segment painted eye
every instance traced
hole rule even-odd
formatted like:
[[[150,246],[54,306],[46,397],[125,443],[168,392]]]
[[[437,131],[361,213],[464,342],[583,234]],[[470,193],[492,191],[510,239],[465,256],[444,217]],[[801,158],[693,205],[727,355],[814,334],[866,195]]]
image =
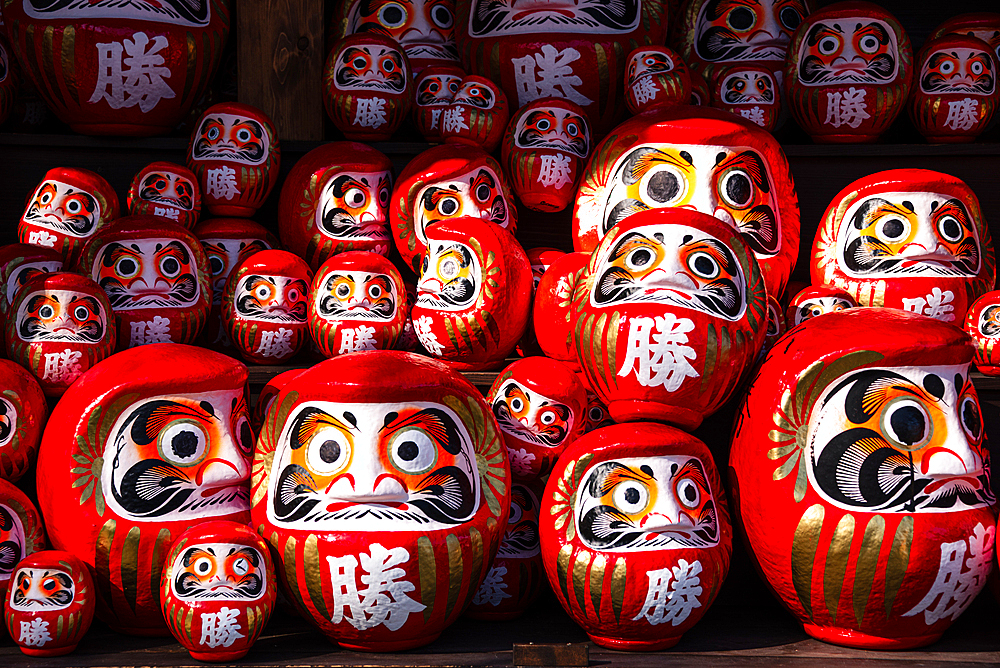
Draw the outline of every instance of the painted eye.
[[[347,298],[351,293],[351,286],[347,283],[341,283],[336,286],[334,291],[336,296],[342,299]]]
[[[362,57],[356,57],[352,63],[355,69],[364,70],[367,65],[367,60]]]
[[[475,191],[475,195],[478,201],[483,202],[487,202],[491,197],[492,193],[492,189],[489,185],[485,184],[480,184]]]
[[[239,576],[243,576],[247,574],[250,570],[250,566],[249,561],[245,558],[241,557],[235,561],[232,566],[232,570],[235,574]]]
[[[368,290],[368,295],[373,299],[377,299],[382,296],[383,292],[381,287],[377,285],[371,285]]]
[[[954,243],[960,240],[963,236],[962,226],[954,216],[948,215],[941,218],[938,222],[938,229],[940,234],[943,239],[949,242]]]
[[[734,84],[734,88],[738,91],[742,91],[744,90],[746,86],[746,82],[742,80],[737,80]]]
[[[219,138],[221,131],[217,126],[212,126],[208,131],[205,136],[210,140],[215,140]]]
[[[971,63],[970,68],[970,72],[975,75],[979,75],[983,73],[984,69],[983,62],[976,60]]]
[[[735,169],[726,174],[720,185],[720,194],[724,202],[729,205],[739,209],[747,207],[753,200],[754,190],[752,182],[747,173],[739,169]]]
[[[968,396],[962,400],[960,407],[960,415],[963,428],[973,441],[978,441],[982,433],[982,420],[980,408],[975,398]]]
[[[52,318],[55,314],[54,308],[50,305],[47,304],[42,306],[39,310],[39,316],[44,319],[48,319]]]
[[[471,87],[473,88],[468,89],[467,94],[470,97],[480,97],[481,95],[480,89],[476,87]]]
[[[677,484],[675,488],[677,498],[684,507],[691,509],[696,508],[700,503],[701,493],[696,483],[689,479],[685,478],[680,480]]]
[[[203,577],[209,575],[214,569],[214,564],[211,559],[205,557],[201,557],[194,562],[193,568],[196,574]]]
[[[301,296],[297,288],[290,288],[287,293],[287,300],[290,302],[297,302]]]
[[[617,485],[613,491],[612,500],[615,506],[620,510],[626,513],[630,514],[638,512],[645,508],[649,500],[648,490],[642,485],[635,481],[626,481]]]
[[[54,197],[51,192],[44,192],[39,199],[39,201],[42,205],[46,205],[50,203]]]
[[[443,29],[447,29],[453,27],[453,16],[450,10],[445,5],[441,4],[434,7],[431,11],[431,19],[437,26]]]
[[[127,279],[136,276],[139,272],[139,265],[137,261],[130,257],[122,257],[115,264],[115,272],[119,277]]]
[[[659,169],[655,169],[643,177],[644,182],[640,183],[640,192],[644,199],[654,203],[658,206],[670,206],[681,199],[685,193],[686,187],[686,182],[683,176],[679,171],[672,167],[665,166]]]
[[[947,60],[942,62],[940,66],[940,71],[944,74],[950,74],[955,71],[955,64],[951,61]]]
[[[236,136],[237,140],[244,143],[249,141],[253,138],[251,133],[248,129],[242,128],[237,131]]]
[[[366,193],[361,188],[349,188],[343,197],[347,205],[352,208],[359,208],[367,201]]]
[[[588,409],[588,419],[594,423],[598,423],[604,420],[604,410],[598,406],[594,406]]]
[[[426,90],[436,95],[439,90],[440,90],[440,86],[439,82],[435,80],[431,80],[426,86],[427,86]]]
[[[728,25],[735,30],[743,32],[749,30],[756,23],[756,16],[753,11],[746,7],[737,7],[728,14],[727,21]]]
[[[380,206],[384,207],[388,206],[390,199],[390,191],[388,188],[384,188],[379,191],[379,195],[378,197]]]
[[[440,200],[437,206],[437,210],[441,215],[448,216],[455,216],[460,210],[460,203],[457,197],[448,196]]]
[[[707,280],[713,280],[720,275],[721,269],[717,261],[709,254],[703,251],[691,254],[687,261],[688,266],[694,274],[700,278]]]
[[[384,26],[391,29],[401,28],[407,20],[407,14],[406,10],[401,4],[393,2],[386,5],[380,9],[378,16],[378,21]]]
[[[459,80],[453,80],[448,84],[448,88],[452,95],[453,96],[458,92],[459,88]]]
[[[840,49],[840,41],[837,37],[830,36],[825,37],[819,42],[818,47],[819,52],[823,55],[831,55]]]
[[[860,49],[863,53],[872,54],[878,50],[880,46],[880,42],[875,36],[870,35],[862,38],[860,42]]]
[[[442,262],[440,266],[440,273],[443,278],[448,279],[453,279],[459,274],[459,264],[453,259],[449,258]]]
[[[90,316],[90,311],[87,307],[82,305],[78,305],[74,310],[74,317],[78,320],[82,321],[87,320]]]
[[[918,401],[908,398],[903,398],[892,403],[884,412],[882,418],[882,433],[897,447],[905,451],[913,451],[918,449],[930,439],[932,426],[926,410]]]
[[[162,191],[167,188],[167,184],[166,180],[162,179],[157,179],[153,185],[156,190]]]
[[[313,472],[326,476],[333,475],[346,468],[350,461],[351,455],[351,445],[345,436],[339,430],[332,428],[327,428],[319,431],[309,443],[307,451],[307,462]]]
[[[514,525],[522,519],[523,513],[522,508],[515,502],[510,503],[510,509],[508,521],[508,528]]]
[[[421,273],[422,275],[426,273],[429,267],[429,259],[427,254],[424,254],[422,259],[421,266]]]
[[[551,126],[551,122],[547,119],[540,119],[536,124],[536,129],[543,131],[547,131]]]
[[[253,452],[254,446],[254,435],[249,420],[245,414],[241,414],[233,431],[237,436],[237,441],[240,448],[244,453],[249,454]]]
[[[809,312],[812,317],[816,317],[823,314],[822,308],[819,306],[814,306]]]
[[[70,199],[66,205],[66,211],[72,214],[76,214],[80,213],[83,208],[81,202],[75,199]]]
[[[575,137],[579,135],[580,131],[578,125],[573,122],[568,122],[565,127],[566,134],[571,137]]]
[[[557,417],[555,413],[551,411],[545,411],[540,415],[539,421],[544,425],[548,426],[554,424],[556,421]]]
[[[160,270],[163,276],[170,278],[174,278],[180,273],[181,267],[180,263],[175,257],[165,257],[160,262]]]
[[[218,276],[224,271],[225,267],[225,263],[220,257],[216,256],[210,256],[209,260],[210,264],[210,269],[213,276]]]
[[[798,11],[791,7],[784,7],[779,13],[778,18],[782,25],[790,31],[794,31],[801,23],[802,17]]]
[[[261,300],[267,299],[271,294],[271,290],[269,286],[265,285],[261,285],[254,289],[254,296]]]
[[[510,401],[510,405],[511,409],[516,413],[520,413],[524,408],[524,402],[520,397],[516,397]]]
[[[42,587],[45,591],[50,592],[54,591],[57,588],[58,584],[57,580],[54,578],[46,578],[43,582]]]
[[[198,462],[204,457],[209,437],[201,426],[191,421],[179,421],[170,425],[159,434],[158,441],[160,453],[168,463],[184,466],[189,466]]]
[[[889,243],[897,242],[909,235],[910,231],[910,225],[909,221],[901,218],[891,217],[878,222],[876,226],[875,231],[877,238],[884,242]]]
[[[394,466],[402,472],[408,474],[419,474],[429,471],[437,461],[437,447],[427,434],[417,429],[408,429],[395,436],[389,446],[389,456]]]
[[[637,271],[647,270],[655,260],[655,255],[652,250],[642,247],[632,251],[626,256],[625,263],[630,270]]]

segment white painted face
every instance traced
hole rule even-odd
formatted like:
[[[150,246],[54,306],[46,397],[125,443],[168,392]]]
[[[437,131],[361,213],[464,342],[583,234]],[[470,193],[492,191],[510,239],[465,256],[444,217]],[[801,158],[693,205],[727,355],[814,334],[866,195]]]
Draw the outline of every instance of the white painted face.
[[[639,80],[653,75],[672,71],[676,68],[672,58],[669,54],[654,50],[636,52],[629,61],[627,79],[630,87]]]
[[[13,441],[17,429],[18,415],[17,406],[6,398],[0,397],[0,449],[6,446]]]
[[[510,511],[507,526],[497,553],[497,558],[512,559],[527,559],[539,555],[539,534],[538,519],[540,504],[534,493],[525,485],[513,484],[511,488],[511,496]]]
[[[492,109],[496,103],[496,95],[492,88],[477,81],[463,81],[453,99],[453,104],[465,105],[475,107],[478,109],[487,110]]]
[[[586,547],[606,552],[627,552],[715,546],[719,541],[719,526],[713,492],[708,482],[702,462],[696,457],[674,455],[670,456],[624,458],[600,462],[589,469],[581,479],[574,518],[577,533]]]
[[[266,129],[259,121],[248,117],[226,113],[213,113],[204,118],[199,127],[196,138],[192,145],[192,157],[193,161],[222,160],[252,165],[262,164],[267,159],[270,148],[270,141]]]
[[[459,61],[458,53],[454,38],[454,20],[455,0],[369,0],[365,2],[355,1],[348,17],[348,34],[353,34],[374,28],[378,32],[386,33],[403,47],[409,60],[426,60]]]
[[[61,569],[53,568],[19,568],[12,578],[10,601],[11,609],[24,612],[55,611],[68,608],[74,600],[75,592],[75,584],[71,574]]]
[[[34,262],[26,262],[21,264],[7,277],[6,282],[3,288],[4,291],[3,295],[5,300],[2,311],[13,302],[14,295],[24,284],[30,278],[38,273],[54,273],[62,270],[62,263],[58,261],[38,261]]]
[[[146,238],[105,244],[96,254],[90,276],[106,291],[113,310],[122,311],[150,308],[182,308],[196,304],[200,295],[197,264],[191,248],[184,241],[174,238]]]
[[[797,306],[794,315],[794,319],[793,326],[797,325],[806,320],[825,314],[844,310],[856,307],[856,305],[842,298],[836,297],[813,297],[805,300]]]
[[[585,160],[589,154],[590,144],[589,129],[584,118],[571,110],[556,106],[551,107],[538,107],[518,118],[514,133],[514,142],[516,147],[524,149],[546,148],[571,153]]]
[[[510,222],[509,213],[510,205],[504,197],[500,179],[492,169],[484,166],[448,180],[430,184],[420,189],[414,203],[413,217],[415,234],[422,243],[427,244],[426,229],[432,223],[464,216],[477,217],[494,223],[506,229]]]
[[[379,91],[391,94],[398,94],[404,92],[407,81],[407,73],[404,67],[403,57],[398,49],[376,43],[369,44],[357,44],[346,46],[337,56],[334,71],[334,86],[340,90],[348,90]]]
[[[450,408],[434,402],[384,403],[342,403],[312,400],[296,407],[281,430],[269,482],[267,511],[269,520],[279,526],[296,529],[373,532],[382,531],[429,531],[453,527],[471,519],[480,505],[480,482],[473,442],[464,424]]]
[[[222,296],[229,276],[232,271],[239,263],[241,257],[248,257],[251,253],[271,248],[266,242],[260,239],[205,238],[200,240],[208,257],[210,269],[212,275],[213,305],[221,305]]]
[[[725,77],[720,87],[722,99],[729,105],[766,105],[774,103],[774,93],[776,86],[773,77],[766,72],[747,70],[731,73]]]
[[[426,106],[447,106],[452,102],[462,80],[462,77],[451,74],[441,73],[433,75],[428,75],[421,79],[417,88],[415,101],[416,105],[421,107]]]
[[[492,410],[502,431],[521,439],[543,447],[558,447],[564,444],[569,435],[573,432],[575,418],[569,406],[527,388],[511,377],[501,385],[491,399]]]
[[[860,199],[849,207],[840,226],[837,242],[839,264],[849,277],[870,279],[921,276],[956,277],[975,277],[980,271],[982,253],[975,221],[960,199],[937,193],[915,192],[886,192]]]
[[[254,441],[242,388],[190,394],[161,395],[137,401],[124,410],[117,419],[104,446],[101,484],[106,503],[114,515],[138,522],[198,521],[218,516],[249,510],[249,473]]]
[[[194,197],[195,187],[191,180],[184,176],[167,170],[151,172],[144,177],[138,187],[138,196],[141,200],[187,212],[193,211],[194,206]]]
[[[252,273],[247,273],[239,279],[233,298],[233,307],[237,316],[246,320],[291,324],[297,324],[306,322],[308,287],[306,280],[291,277]]]
[[[740,320],[746,309],[747,280],[731,248],[710,234],[685,225],[650,225],[637,228],[621,235],[604,250],[599,262],[590,298],[591,305],[596,308],[614,308],[623,303],[654,302],[696,310],[730,321]]]
[[[395,285],[390,276],[384,274],[358,271],[336,271],[330,273],[314,297],[315,312],[325,320],[337,321],[358,320],[381,322],[391,321],[395,316],[399,297]]]
[[[186,546],[175,559],[171,569],[171,591],[176,598],[190,600],[229,600],[252,601],[260,599],[264,594],[268,585],[264,558],[256,548],[248,545],[229,543],[204,543]]]
[[[31,293],[20,305],[16,317],[16,330],[19,340],[26,342],[71,342],[85,344],[95,344],[101,342],[107,329],[108,315],[100,301],[91,295],[75,291],[57,290],[42,290]]]
[[[952,512],[993,504],[988,465],[984,456],[982,415],[969,375],[969,365],[873,368],[847,373],[831,383],[815,405],[808,427],[808,477],[811,485],[825,499],[839,508],[872,512]]]
[[[315,216],[316,229],[323,235],[336,240],[359,241],[388,241],[390,237],[387,221],[392,187],[392,177],[389,171],[375,172],[347,172],[339,173],[329,179],[323,188]]]
[[[472,0],[470,12],[469,29],[470,36],[474,38],[537,33],[565,33],[606,34],[629,33],[638,26],[641,16],[641,0],[626,0],[622,2],[608,2],[604,0],[551,0],[544,2],[533,0],[504,0],[500,2],[488,0]]]
[[[791,36],[808,12],[804,0],[704,0],[695,25],[695,53],[702,59],[709,62],[784,61]]]
[[[19,515],[6,505],[0,503],[0,582],[8,580],[17,564],[25,557],[25,532]]]
[[[978,325],[978,330],[981,335],[987,338],[992,339],[1000,338],[1000,304],[991,304],[984,309],[980,314]]]
[[[465,310],[475,303],[479,296],[482,286],[482,271],[479,258],[469,246],[456,241],[430,241],[427,250],[424,254],[421,272],[417,287],[416,305],[423,307],[447,311],[456,311]]]
[[[978,96],[988,96],[994,93],[997,73],[990,54],[981,49],[959,48],[950,47],[936,50],[922,64],[919,81],[921,92],[932,94],[957,93]]]
[[[888,24],[880,20],[859,16],[817,22],[811,26],[806,36],[801,42],[796,62],[800,83],[805,86],[853,84],[885,84],[895,80],[899,72],[899,53],[896,33]]]
[[[100,220],[101,212],[100,203],[94,195],[78,187],[54,180],[42,181],[36,190],[23,215],[24,223],[49,229],[74,238],[87,238],[93,234]]]
[[[131,0],[124,2],[117,0],[71,0],[67,2],[54,3],[49,0],[23,0],[24,9],[27,15],[35,19],[50,20],[54,19],[84,22],[95,19],[108,18],[129,21],[147,21],[194,27],[209,25],[211,19],[210,0]]]

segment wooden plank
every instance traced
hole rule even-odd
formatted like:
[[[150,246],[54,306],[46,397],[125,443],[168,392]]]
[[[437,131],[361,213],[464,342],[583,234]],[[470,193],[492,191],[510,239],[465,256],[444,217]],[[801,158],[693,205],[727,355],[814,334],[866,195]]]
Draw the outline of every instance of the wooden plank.
[[[238,96],[240,101],[260,108],[273,120],[280,140],[322,140],[324,135],[324,113],[322,101],[322,74],[325,57],[323,42],[323,0],[258,0],[254,2],[240,2],[235,9],[237,15],[238,63]]]
[[[521,667],[535,666],[542,667],[584,667],[589,665],[589,645],[584,643],[530,643],[524,644],[514,643],[513,648],[512,664]]]

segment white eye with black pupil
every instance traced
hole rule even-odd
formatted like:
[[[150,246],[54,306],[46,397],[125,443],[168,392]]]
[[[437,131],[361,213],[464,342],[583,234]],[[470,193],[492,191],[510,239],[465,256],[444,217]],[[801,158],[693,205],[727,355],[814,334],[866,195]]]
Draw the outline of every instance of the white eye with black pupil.
[[[910,224],[908,220],[892,217],[878,222],[876,229],[876,236],[885,243],[894,243],[908,236],[910,231]]]
[[[928,441],[933,427],[925,408],[915,399],[903,398],[892,403],[885,410],[882,417],[882,432],[896,447],[905,451],[913,451],[918,449]]]
[[[938,229],[942,238],[947,241],[953,243],[962,239],[962,226],[954,216],[948,215],[941,218],[938,222]]]
[[[625,264],[630,270],[637,271],[642,271],[651,267],[655,259],[655,255],[651,249],[645,248],[638,248],[628,253],[625,260]]]
[[[975,399],[971,397],[965,397],[960,406],[960,415],[963,428],[973,441],[978,441],[982,433],[982,419],[979,407]]]
[[[176,465],[188,466],[198,462],[204,457],[208,442],[207,434],[201,427],[190,421],[179,421],[166,427],[160,434],[158,438],[160,451],[165,460]]]
[[[554,424],[556,420],[556,415],[551,412],[544,412],[540,417],[540,422],[544,425],[548,426]]]
[[[940,71],[944,74],[950,74],[955,70],[954,64],[950,61],[944,61],[940,66]]]
[[[749,176],[744,171],[736,169],[729,172],[723,179],[720,185],[720,194],[725,203],[740,209],[747,207],[753,200],[754,189],[753,184]]]
[[[375,299],[379,298],[382,294],[382,290],[379,286],[374,285],[369,288],[368,293],[371,298]]]
[[[209,575],[214,569],[214,565],[210,559],[203,557],[196,560],[194,564],[194,569],[197,574],[201,576]]]
[[[688,259],[688,265],[692,272],[700,278],[707,280],[712,280],[718,277],[721,272],[718,262],[706,252],[695,252]]]
[[[984,69],[983,65],[980,61],[976,61],[971,64],[970,69],[971,73],[975,75],[979,75],[983,73]]]
[[[69,213],[73,214],[77,214],[82,210],[82,206],[80,202],[76,200],[71,200],[66,204],[66,209]]]
[[[237,131],[236,137],[239,141],[244,143],[250,141],[252,136],[249,130],[245,129],[241,129]]]
[[[488,201],[491,195],[492,191],[488,185],[482,184],[477,187],[475,192],[477,200],[484,202]]]
[[[612,496],[612,500],[615,506],[620,510],[626,513],[635,513],[644,509],[648,502],[649,497],[648,490],[642,485],[635,481],[625,481],[617,485],[614,490]]]
[[[351,291],[351,287],[346,283],[341,283],[335,288],[335,292],[336,296],[342,298],[346,298],[350,295]]]
[[[90,316],[90,312],[88,308],[82,305],[76,307],[74,311],[74,315],[76,319],[81,320],[86,320]]]
[[[821,54],[825,55],[829,55],[835,52],[839,47],[839,41],[833,37],[826,37],[819,42],[818,48]]]
[[[240,576],[246,575],[249,572],[250,568],[249,562],[244,558],[241,557],[235,561],[232,567],[233,572],[237,575]]]
[[[696,483],[689,479],[682,479],[677,483],[676,490],[677,498],[682,505],[690,509],[696,508],[700,502],[700,491]]]
[[[514,398],[510,403],[511,409],[515,412],[520,412],[523,410],[524,406],[522,399],[518,398]]]
[[[343,433],[334,428],[323,428],[308,442],[306,457],[310,468],[313,472],[326,476],[332,475],[339,472],[345,468],[351,459],[351,445]]]
[[[438,204],[437,209],[441,215],[448,216],[454,216],[460,209],[460,205],[458,199],[454,197],[445,197]]]
[[[170,278],[176,277],[180,272],[181,266],[177,259],[172,257],[166,257],[161,260],[160,265],[160,269],[163,276]]]
[[[434,465],[437,459],[437,447],[427,434],[417,429],[409,429],[398,434],[389,445],[389,455],[394,465],[401,471],[407,474],[417,474],[426,472]]]
[[[879,47],[879,40],[873,36],[866,36],[861,40],[860,45],[861,51],[867,54],[875,53]]]
[[[441,266],[441,276],[446,279],[453,279],[458,275],[459,269],[458,263],[452,259],[446,259]]]
[[[350,188],[345,194],[344,198],[347,205],[353,208],[357,208],[364,204],[366,199],[364,191],[358,188]]]
[[[53,317],[55,313],[54,308],[50,305],[43,305],[39,310],[39,316],[44,319],[49,319]]]

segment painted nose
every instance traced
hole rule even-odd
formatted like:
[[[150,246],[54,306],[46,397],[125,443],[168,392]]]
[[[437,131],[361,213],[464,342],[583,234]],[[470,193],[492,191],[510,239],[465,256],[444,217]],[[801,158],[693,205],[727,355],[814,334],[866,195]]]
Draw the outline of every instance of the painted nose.
[[[358,471],[356,475],[343,475],[337,478],[327,490],[327,494],[340,500],[361,503],[400,503],[408,501],[408,494],[405,485],[394,476],[383,471]]]

